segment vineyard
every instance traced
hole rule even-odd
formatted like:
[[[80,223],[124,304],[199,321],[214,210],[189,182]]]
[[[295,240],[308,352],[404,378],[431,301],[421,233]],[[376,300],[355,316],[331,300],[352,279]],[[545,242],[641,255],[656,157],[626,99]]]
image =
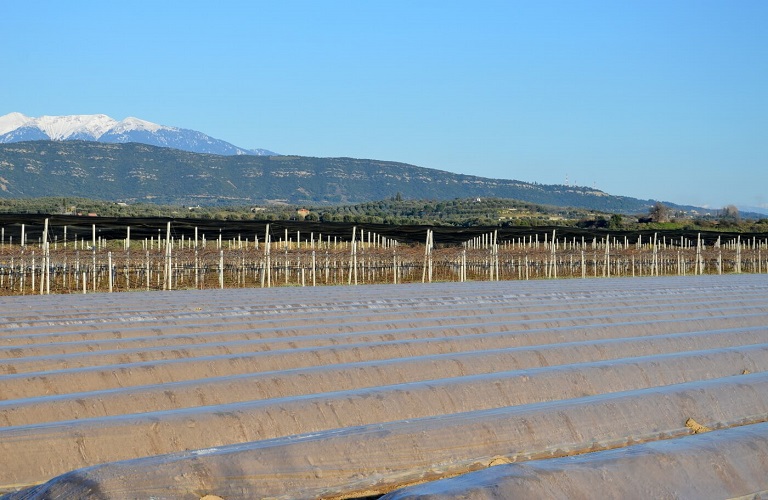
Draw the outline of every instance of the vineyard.
[[[485,281],[566,278],[690,275],[768,272],[768,236],[719,233],[686,233],[678,235],[640,232],[623,234],[591,233],[566,228],[542,229],[478,228],[459,230],[447,228],[293,224],[239,225],[211,222],[201,227],[192,225],[203,221],[112,220],[86,225],[80,217],[61,220],[39,220],[32,224],[14,223],[0,230],[0,294],[15,295],[133,291],[323,285]]]
[[[0,488],[9,499],[102,498],[385,498],[528,497],[651,497],[724,498],[762,496],[768,489],[768,280],[761,242],[674,245],[670,242],[577,242],[554,239],[502,243],[491,234],[456,248],[398,245],[366,233],[361,240],[253,243],[198,241],[197,257],[207,264],[184,268],[195,256],[194,241],[174,242],[170,253],[161,239],[149,244],[152,289],[157,272],[168,290],[147,292],[131,267],[127,283],[122,269],[113,276],[112,289],[129,286],[133,293],[94,293],[86,270],[86,293],[53,293],[67,274],[50,276],[51,294],[41,296],[38,269],[35,296],[0,296]],[[97,260],[112,251],[113,267],[135,249],[98,247]],[[327,268],[330,283],[356,282],[359,286],[311,286],[311,279],[324,283]],[[307,269],[312,254],[338,264]],[[215,260],[226,258],[222,290]],[[78,246],[83,265],[95,252]],[[595,269],[579,261],[582,252],[598,264]],[[280,257],[287,253],[292,264],[286,275]],[[594,279],[603,276],[632,276],[637,279]],[[95,289],[103,290],[109,279],[101,277]]]

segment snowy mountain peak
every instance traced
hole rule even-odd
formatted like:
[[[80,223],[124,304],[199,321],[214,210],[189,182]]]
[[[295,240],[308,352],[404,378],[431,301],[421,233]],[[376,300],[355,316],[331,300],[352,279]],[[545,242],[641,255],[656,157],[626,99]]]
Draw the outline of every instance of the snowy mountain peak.
[[[102,135],[116,125],[118,122],[109,116],[101,114],[95,115],[43,116],[35,120],[35,125],[53,140],[82,139],[98,140]]]
[[[275,153],[262,149],[246,150],[196,131],[161,125],[133,117],[118,121],[105,114],[28,117],[16,111],[0,117],[0,143],[7,143],[34,140],[81,140],[111,143],[122,143],[133,142],[163,147],[168,147],[192,152],[225,155],[274,155]]]
[[[113,133],[122,133],[135,130],[142,130],[152,132],[157,132],[158,130],[165,129],[173,130],[173,127],[167,127],[133,117],[128,117],[116,124],[111,130]]]
[[[28,125],[30,122],[34,122],[34,119],[17,112],[13,112],[0,117],[0,135],[2,135]]]

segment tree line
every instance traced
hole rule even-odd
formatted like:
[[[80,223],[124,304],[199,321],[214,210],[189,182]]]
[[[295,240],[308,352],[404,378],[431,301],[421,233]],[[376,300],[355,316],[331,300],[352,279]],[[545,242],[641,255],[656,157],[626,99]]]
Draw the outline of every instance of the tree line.
[[[319,206],[276,204],[262,206],[240,205],[208,206],[186,206],[145,203],[128,204],[82,198],[54,197],[19,199],[0,199],[0,213],[68,215],[114,217],[161,217],[235,221],[242,220],[283,221],[296,220],[396,225],[420,225],[466,227],[487,226],[555,226],[613,230],[722,230],[734,232],[768,232],[768,218],[742,218],[735,206],[729,205],[711,214],[699,215],[674,210],[658,202],[649,207],[648,212],[631,216],[592,211],[583,209],[542,205],[515,200],[496,198],[467,198],[448,200],[423,200],[405,199],[398,193],[387,199],[355,204]]]

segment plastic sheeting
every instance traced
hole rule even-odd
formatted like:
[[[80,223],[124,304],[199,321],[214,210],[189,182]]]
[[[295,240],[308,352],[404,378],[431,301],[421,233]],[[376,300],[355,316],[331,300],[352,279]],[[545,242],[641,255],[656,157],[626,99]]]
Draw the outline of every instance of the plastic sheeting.
[[[768,277],[762,274],[676,278],[513,282],[121,294],[117,295],[0,297],[0,492],[50,480],[46,486],[18,494],[17,498],[123,497],[131,495],[196,499],[207,493],[227,497],[304,497],[379,494],[413,483],[467,472],[505,461],[519,462],[606,449],[690,434],[685,422],[689,417],[711,428],[757,423],[768,415]]]
[[[214,494],[224,498],[359,496],[382,493],[404,485],[485,468],[501,460],[514,462],[584,453],[690,434],[685,422],[690,416],[710,427],[728,427],[752,422],[768,415],[768,373],[743,376],[553,402],[346,428],[261,441],[94,466],[61,476],[35,491],[12,498],[121,498],[129,495],[145,498],[195,498],[201,494]],[[78,453],[76,441],[70,452]]]
[[[764,498],[768,493],[768,424],[762,423],[684,437],[670,441],[661,441],[636,445],[624,448],[569,457],[504,465],[422,485],[402,489],[385,496],[381,500],[429,499],[550,498],[693,498],[701,500],[731,498]]]

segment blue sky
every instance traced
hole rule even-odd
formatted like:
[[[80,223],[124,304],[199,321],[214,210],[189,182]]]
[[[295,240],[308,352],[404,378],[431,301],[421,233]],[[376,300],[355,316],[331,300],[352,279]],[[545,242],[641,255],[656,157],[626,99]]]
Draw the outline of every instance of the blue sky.
[[[104,113],[118,120],[132,116],[165,125],[194,129],[243,147],[310,156],[344,156],[399,161],[453,172],[550,184],[575,183],[621,195],[719,208],[725,205],[768,206],[768,0],[460,1],[434,0],[218,1],[133,0],[128,2],[34,0],[4,1],[0,5],[0,45],[3,55],[0,82],[0,116],[15,110],[29,116]]]

